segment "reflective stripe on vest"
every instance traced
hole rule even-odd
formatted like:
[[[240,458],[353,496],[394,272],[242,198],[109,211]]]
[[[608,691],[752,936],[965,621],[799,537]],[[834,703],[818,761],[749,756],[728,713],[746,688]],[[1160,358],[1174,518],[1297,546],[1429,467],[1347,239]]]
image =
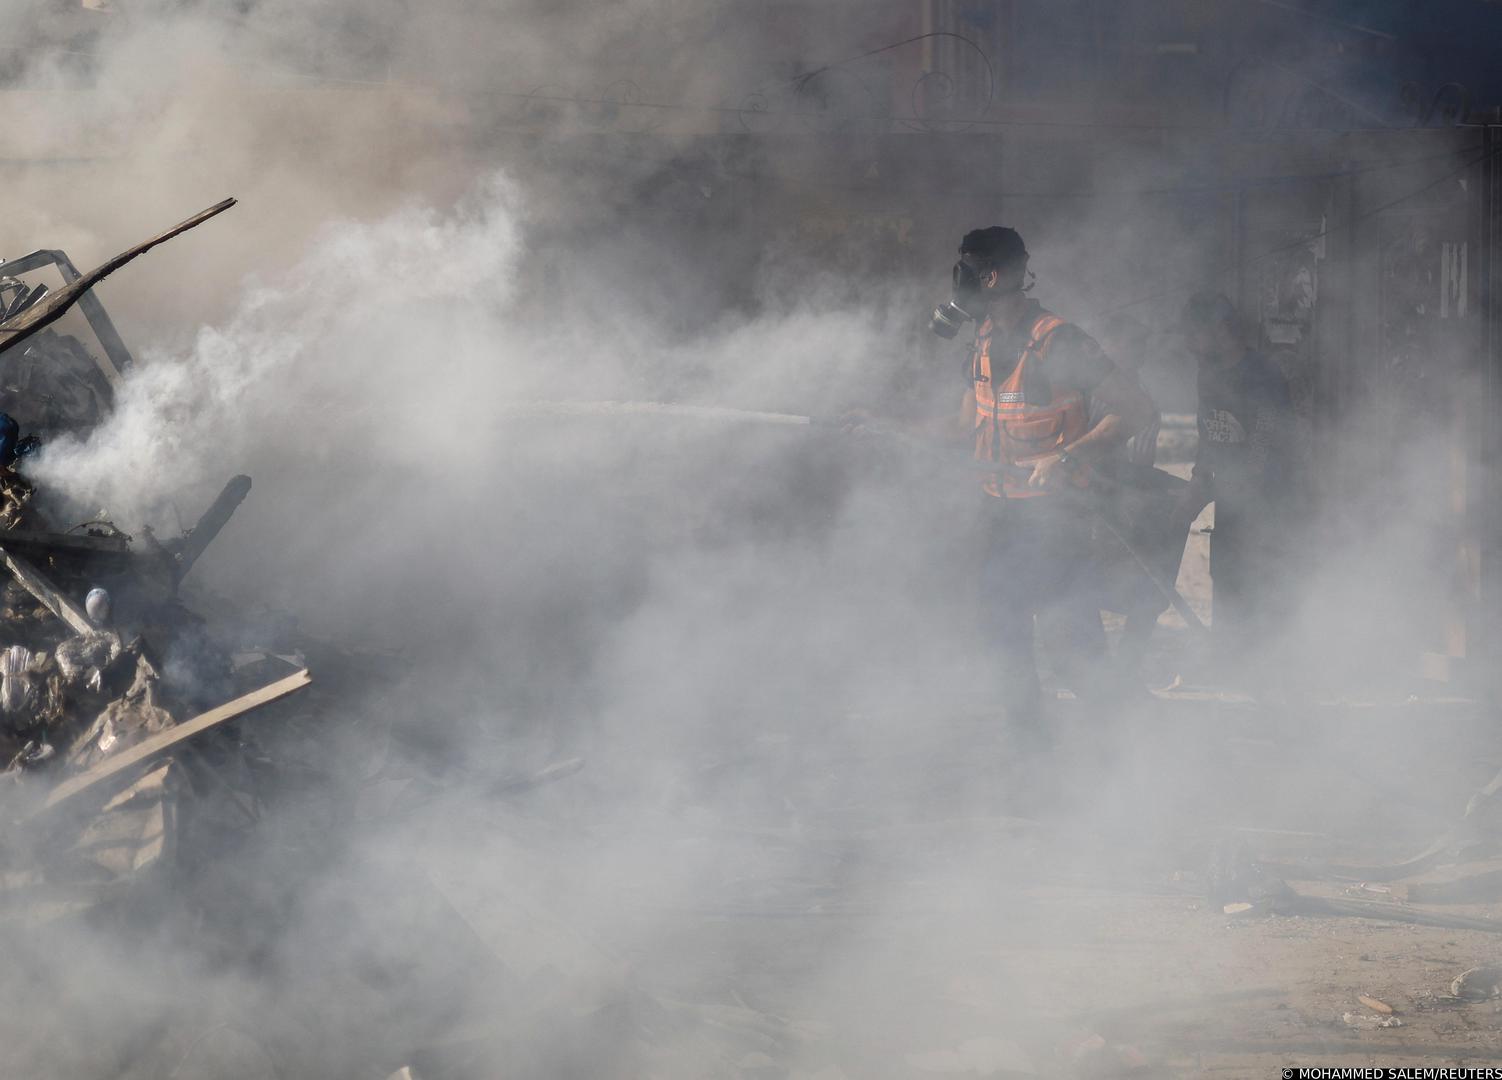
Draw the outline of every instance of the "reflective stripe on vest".
[[[1035,321],[1015,367],[999,384],[993,383],[990,351],[992,339],[989,319],[977,337],[972,368],[976,408],[974,433],[976,461],[1008,466],[1028,466],[1047,455],[1060,452],[1088,431],[1088,414],[1084,394],[1074,390],[1062,390],[1047,378],[1052,397],[1045,403],[1028,403],[1025,390],[1029,371],[1039,367],[1047,377],[1046,359],[1053,334],[1065,321],[1047,312]],[[1025,478],[1007,472],[988,475],[982,485],[987,494],[998,497],[1027,498],[1050,494],[1050,490],[1029,488]],[[1076,470],[1076,484],[1089,485],[1084,470]]]

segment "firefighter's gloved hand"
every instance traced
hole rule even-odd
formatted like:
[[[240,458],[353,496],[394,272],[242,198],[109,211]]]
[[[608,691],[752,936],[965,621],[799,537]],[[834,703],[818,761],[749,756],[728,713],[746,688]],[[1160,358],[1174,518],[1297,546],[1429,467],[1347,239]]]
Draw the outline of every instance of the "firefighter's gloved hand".
[[[1028,480],[1028,487],[1038,489],[1056,486],[1062,482],[1072,466],[1062,454],[1053,454],[1034,462],[1032,475]]]

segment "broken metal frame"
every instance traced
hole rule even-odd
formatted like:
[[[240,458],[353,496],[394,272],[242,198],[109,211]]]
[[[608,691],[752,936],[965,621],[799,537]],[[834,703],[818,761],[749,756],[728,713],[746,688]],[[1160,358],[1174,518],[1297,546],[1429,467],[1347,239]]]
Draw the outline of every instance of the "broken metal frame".
[[[0,323],[0,352],[18,344],[61,318],[69,308],[93,296],[90,290],[121,267],[150,250],[234,207],[234,198],[226,198],[165,231],[123,251],[86,273],[80,273],[61,251],[35,252],[47,261],[51,261],[71,281],[55,293],[50,293]],[[94,360],[112,387],[119,383],[121,371],[112,364],[107,364],[96,356]],[[15,274],[14,263],[0,263],[0,272]],[[104,307],[95,300],[96,315],[104,315]],[[125,353],[125,367],[129,369],[129,353]],[[114,323],[103,322],[113,333]],[[120,342],[120,333],[114,333],[114,341]],[[27,255],[18,261],[24,262],[34,255]],[[101,345],[109,345],[101,338]]]
[[[79,297],[77,305],[92,330],[104,353],[104,357],[94,356],[96,365],[112,389],[117,385],[123,375],[134,367],[134,359],[100,300],[91,290]],[[12,260],[0,262],[0,275],[16,277],[50,267],[55,267],[68,285],[78,281],[82,275],[63,250],[42,249]]]

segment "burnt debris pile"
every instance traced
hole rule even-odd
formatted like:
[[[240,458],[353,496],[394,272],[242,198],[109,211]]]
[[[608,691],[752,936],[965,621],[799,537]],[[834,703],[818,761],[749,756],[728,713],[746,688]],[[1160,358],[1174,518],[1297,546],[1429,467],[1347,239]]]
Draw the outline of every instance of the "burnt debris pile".
[[[250,477],[235,476],[193,527],[174,538],[129,535],[106,518],[64,523],[52,519],[25,473],[27,458],[57,434],[85,434],[107,415],[113,390],[132,361],[103,307],[88,289],[107,273],[154,246],[234,204],[231,199],[83,275],[61,251],[41,251],[0,265],[0,380],[8,413],[0,414],[0,613],[0,813],[7,866],[0,894],[0,921],[31,925],[96,905],[172,856],[178,848],[182,803],[202,788],[206,774],[219,799],[253,814],[253,794],[233,780],[240,770],[225,763],[224,725],[308,685],[311,676],[298,657],[227,649],[178,598],[179,586],[251,489]],[[76,304],[97,342],[97,351],[51,326]],[[58,290],[30,279],[49,267],[63,277]]]

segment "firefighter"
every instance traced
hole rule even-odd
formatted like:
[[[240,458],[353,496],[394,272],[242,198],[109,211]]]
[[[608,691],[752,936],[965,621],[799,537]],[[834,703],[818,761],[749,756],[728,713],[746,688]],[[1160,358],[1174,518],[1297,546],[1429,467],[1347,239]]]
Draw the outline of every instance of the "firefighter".
[[[1109,702],[1122,688],[1109,674],[1100,614],[1100,548],[1092,542],[1092,473],[1122,455],[1125,441],[1151,424],[1153,407],[1134,377],[1117,369],[1094,339],[1029,297],[1029,254],[1018,232],[994,225],[965,234],[953,272],[954,299],[934,311],[933,330],[950,338],[971,318],[978,323],[974,344],[963,362],[964,395],[960,418],[982,470],[981,488],[989,506],[986,549],[976,582],[986,640],[994,663],[998,696],[1018,737],[1041,747],[1048,743],[1034,653],[1035,620],[1054,666],[1080,698],[1096,704]]]

